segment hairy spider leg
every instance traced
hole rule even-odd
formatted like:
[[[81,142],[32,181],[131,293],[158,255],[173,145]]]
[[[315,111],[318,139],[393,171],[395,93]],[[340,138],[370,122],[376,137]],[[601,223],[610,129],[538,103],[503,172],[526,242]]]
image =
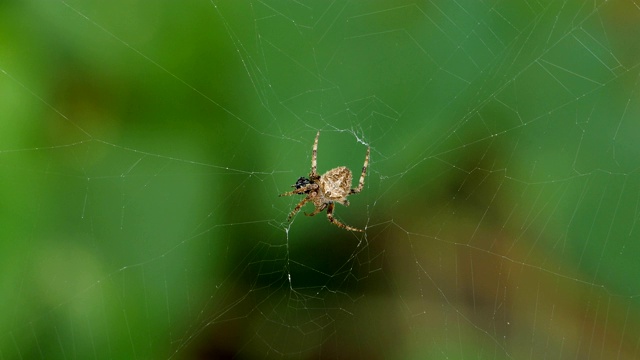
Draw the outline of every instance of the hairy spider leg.
[[[298,203],[296,207],[292,210],[288,217],[288,221],[292,220],[291,219],[307,202],[312,201],[312,198],[317,195],[318,192],[312,191],[302,200]],[[280,194],[279,197],[289,196],[299,194],[304,194],[306,191],[318,189],[318,184],[309,184],[305,186],[286,193]]]
[[[363,230],[359,229],[346,225],[342,223],[338,220],[334,218],[333,213],[335,205],[334,203],[330,203],[328,206],[327,213],[327,217],[330,222],[339,227],[347,230],[350,231],[364,232]]]
[[[362,189],[364,185],[364,183],[366,172],[368,167],[370,151],[370,146],[367,150],[367,151],[364,163],[362,170],[361,176],[360,178],[358,187],[350,190],[350,194],[354,194],[359,193]]]
[[[310,178],[312,182],[316,179],[320,178],[319,177],[317,173],[317,154],[318,140],[320,133],[320,131],[318,131],[315,139],[312,152],[311,169]]]
[[[306,196],[303,200],[299,202],[296,206],[291,212],[288,217],[288,221],[290,221],[293,216],[298,212],[299,212],[302,207],[308,202],[311,201],[310,196]]]
[[[303,194],[308,191],[310,190],[314,190],[318,188],[318,184],[308,184],[305,186],[279,195],[277,196],[281,197],[288,196],[299,194]]]
[[[326,209],[328,204],[324,203],[319,207],[316,207],[312,213],[303,213],[307,216],[314,216],[319,213]]]

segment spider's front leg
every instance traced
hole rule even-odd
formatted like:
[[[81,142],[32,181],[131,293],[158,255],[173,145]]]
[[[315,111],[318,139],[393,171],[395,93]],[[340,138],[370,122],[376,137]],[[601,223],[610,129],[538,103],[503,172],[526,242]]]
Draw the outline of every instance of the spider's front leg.
[[[280,197],[289,196],[299,194],[303,194],[305,190],[306,189],[300,188],[302,189],[296,189],[292,191],[277,195]]]
[[[313,147],[312,154],[311,167],[310,178],[313,182],[314,179],[318,179],[319,177],[317,173],[317,154],[318,140],[320,133],[318,130]]]
[[[289,196],[299,194],[304,194],[312,190],[314,190],[318,188],[318,184],[307,184],[307,185],[285,193],[278,195],[280,197]],[[295,184],[291,186],[295,187]]]
[[[303,205],[304,206],[307,202],[311,201],[310,196],[306,196],[303,200],[298,203],[296,207],[292,210],[287,219],[287,221],[291,221],[292,217],[298,212],[299,212]]]

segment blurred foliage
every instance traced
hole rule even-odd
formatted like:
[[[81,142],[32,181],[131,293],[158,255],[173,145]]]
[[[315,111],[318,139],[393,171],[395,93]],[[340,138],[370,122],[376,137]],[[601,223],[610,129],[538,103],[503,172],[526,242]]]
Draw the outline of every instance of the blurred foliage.
[[[369,1],[365,2],[238,2],[50,1],[32,0],[0,2],[0,216],[0,308],[0,358],[261,358],[265,357],[418,358],[634,358],[640,329],[638,241],[640,74],[640,10],[630,2],[547,1],[542,3]],[[367,228],[365,238],[331,226],[322,216],[297,216],[289,227],[285,217],[300,199],[276,197],[308,171],[315,131],[321,130],[318,158],[320,172],[342,165],[359,170],[368,144],[373,151],[365,191],[335,213],[344,223]]]

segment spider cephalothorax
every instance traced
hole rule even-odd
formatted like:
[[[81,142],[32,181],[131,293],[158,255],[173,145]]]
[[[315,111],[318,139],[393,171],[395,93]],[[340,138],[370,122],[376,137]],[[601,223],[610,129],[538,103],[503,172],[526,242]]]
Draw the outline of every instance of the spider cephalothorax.
[[[296,194],[307,195],[293,210],[289,215],[288,221],[308,202],[313,202],[315,209],[311,214],[304,213],[308,216],[313,216],[326,209],[328,220],[337,226],[346,230],[363,232],[363,230],[346,225],[334,218],[333,213],[336,202],[348,207],[349,203],[347,196],[358,193],[362,190],[369,160],[370,148],[367,151],[359,183],[357,188],[351,188],[352,178],[352,172],[346,167],[339,167],[329,170],[321,176],[317,174],[317,152],[318,140],[320,132],[318,131],[315,140],[312,153],[311,170],[308,178],[300,177],[293,186],[295,190],[279,195],[282,196],[290,196]]]
[[[310,179],[304,177],[300,177],[292,187],[294,187],[297,189],[299,189],[306,186],[307,185],[311,184],[311,183]],[[307,192],[310,191],[309,189]]]

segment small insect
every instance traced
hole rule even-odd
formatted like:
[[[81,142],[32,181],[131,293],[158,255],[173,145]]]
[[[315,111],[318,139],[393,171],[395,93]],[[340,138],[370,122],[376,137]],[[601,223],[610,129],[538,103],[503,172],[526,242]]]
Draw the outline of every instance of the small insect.
[[[305,198],[297,204],[288,217],[288,221],[308,202],[312,202],[315,207],[314,211],[309,214],[305,212],[305,216],[313,216],[327,209],[327,217],[330,222],[339,227],[351,231],[363,232],[363,230],[346,225],[335,219],[333,215],[335,203],[339,203],[345,206],[350,205],[347,196],[361,192],[364,185],[364,181],[368,165],[370,152],[370,147],[368,148],[362,169],[360,180],[357,188],[351,188],[352,180],[352,173],[348,168],[343,166],[332,169],[328,171],[321,176],[317,174],[317,149],[320,132],[318,130],[312,150],[311,171],[308,178],[300,177],[292,187],[296,189],[278,196],[290,196],[296,194],[306,194]]]

